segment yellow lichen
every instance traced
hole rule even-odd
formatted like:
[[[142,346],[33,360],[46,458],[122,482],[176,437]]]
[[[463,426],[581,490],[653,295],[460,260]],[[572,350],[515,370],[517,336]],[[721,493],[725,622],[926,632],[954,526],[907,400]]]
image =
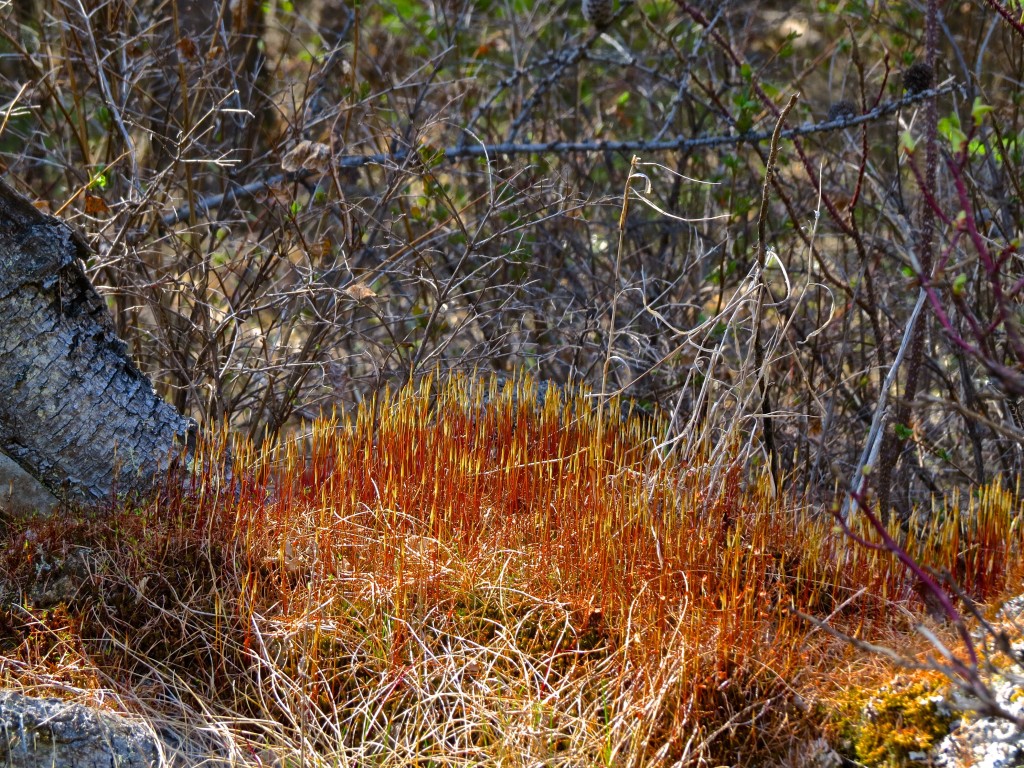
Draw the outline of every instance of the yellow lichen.
[[[900,768],[920,763],[911,757],[917,753],[927,753],[949,730],[953,715],[943,705],[935,685],[924,681],[915,681],[903,684],[897,683],[872,694],[862,691],[851,694],[849,711],[853,713],[843,724],[844,742],[851,756],[861,763],[872,768]]]

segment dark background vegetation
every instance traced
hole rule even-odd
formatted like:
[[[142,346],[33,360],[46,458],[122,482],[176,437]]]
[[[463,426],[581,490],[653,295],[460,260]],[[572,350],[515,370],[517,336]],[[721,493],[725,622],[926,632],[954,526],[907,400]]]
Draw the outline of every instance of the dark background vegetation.
[[[626,4],[606,30],[590,26],[574,2],[375,2],[350,5],[338,0],[203,3],[109,0],[18,0],[0,4],[0,169],[12,183],[82,230],[95,250],[87,272],[108,300],[121,334],[164,396],[205,425],[226,422],[258,441],[326,410],[346,410],[375,392],[434,371],[525,372],[556,382],[584,381],[603,393],[621,392],[666,418],[668,447],[742,439],[744,462],[771,465],[790,488],[820,500],[851,479],[884,393],[889,407],[878,459],[882,497],[905,516],[913,503],[1002,477],[1015,487],[1021,466],[1020,233],[1024,55],[1018,5],[940,2],[928,42],[925,5],[915,2],[697,3],[650,1]],[[586,146],[603,140],[658,141],[770,131],[791,94],[801,94],[786,127],[832,122],[829,128],[781,143],[763,220],[760,216],[768,141],[639,150],[635,192],[619,228],[632,153]],[[856,116],[934,84],[941,94],[857,124]],[[448,159],[486,145],[573,142],[583,145]],[[906,328],[922,287],[929,296],[913,333]],[[895,387],[885,381],[897,358],[902,363]]]

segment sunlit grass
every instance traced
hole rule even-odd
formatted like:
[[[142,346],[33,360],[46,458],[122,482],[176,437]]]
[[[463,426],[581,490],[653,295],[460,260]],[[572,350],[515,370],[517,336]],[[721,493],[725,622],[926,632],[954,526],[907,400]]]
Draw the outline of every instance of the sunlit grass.
[[[890,555],[857,547],[836,530],[831,516],[774,493],[733,463],[710,485],[703,470],[714,457],[657,452],[659,420],[642,414],[624,417],[619,403],[601,404],[583,392],[550,393],[540,406],[530,380],[505,388],[458,379],[384,395],[347,418],[322,420],[291,439],[259,449],[227,438],[203,446],[185,491],[167,491],[153,504],[79,522],[35,524],[13,534],[7,565],[14,583],[32,585],[76,546],[88,547],[88,572],[61,605],[7,612],[5,682],[41,692],[116,689],[129,704],[233,753],[238,761],[352,765],[575,765],[759,764],[833,728],[831,707],[859,680],[872,685],[883,666],[796,617],[795,610],[829,621],[842,632],[891,644],[910,655],[927,650],[902,609],[927,622],[912,583]],[[1011,494],[989,487],[958,508],[936,511],[900,539],[926,563],[949,569],[976,600],[993,600],[1020,583],[1020,535]],[[230,460],[230,481],[217,471]]]

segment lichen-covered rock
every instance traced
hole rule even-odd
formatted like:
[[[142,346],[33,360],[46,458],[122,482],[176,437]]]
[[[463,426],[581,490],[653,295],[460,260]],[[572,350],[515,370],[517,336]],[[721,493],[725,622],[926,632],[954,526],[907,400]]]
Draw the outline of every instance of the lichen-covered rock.
[[[968,714],[963,717],[957,727],[936,746],[934,764],[942,768],[959,768],[964,765],[973,768],[1018,768],[1024,765],[1024,734],[1013,722],[993,717],[978,717]],[[991,676],[988,683],[998,702],[1007,712],[1017,718],[1024,717],[1024,690],[1019,669]],[[970,712],[974,704],[970,701],[959,701],[954,698],[953,704]],[[1024,652],[1024,647],[1018,646],[1015,650]]]
[[[968,712],[953,731],[939,743],[934,751],[934,765],[944,768],[959,768],[963,766],[973,768],[1017,768],[1024,765],[1024,733],[1013,722],[993,717],[977,717],[969,713],[977,703],[954,696],[951,703],[957,708]],[[999,704],[1007,713],[1018,719],[1024,717],[1024,667],[1019,661],[1024,657],[1024,642],[1012,642],[1014,660],[1009,666],[997,672],[986,673],[987,683]],[[1004,603],[997,618],[1019,629],[1024,614],[1024,596],[1019,596]]]
[[[162,758],[158,740],[150,728],[121,716],[55,698],[37,698],[10,691],[0,691],[0,764],[6,768],[154,768],[168,763]]]
[[[987,717],[973,719],[965,718],[957,728],[939,744],[935,752],[934,765],[943,768],[1018,768],[1024,764],[1024,734],[1020,733],[1012,723]],[[1011,702],[1004,700],[1004,705]]]

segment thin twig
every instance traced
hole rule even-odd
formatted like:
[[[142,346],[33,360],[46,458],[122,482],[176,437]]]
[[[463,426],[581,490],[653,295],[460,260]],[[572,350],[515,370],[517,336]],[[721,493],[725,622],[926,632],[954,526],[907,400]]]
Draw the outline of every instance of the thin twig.
[[[889,392],[894,385],[900,368],[909,348],[911,339],[927,298],[927,292],[921,289],[914,308],[907,322],[900,348],[880,389],[878,401],[869,431],[854,477],[854,496],[863,493],[867,480],[866,469],[874,465],[878,458],[885,432],[884,428],[889,416],[888,401]],[[848,517],[852,496],[848,496],[844,501],[841,516],[845,521]]]
[[[759,417],[762,427],[762,433],[769,460],[771,474],[776,490],[780,481],[778,452],[775,444],[774,431],[770,416],[771,404],[765,365],[764,352],[761,336],[762,315],[765,295],[768,290],[764,275],[767,251],[766,241],[766,228],[770,195],[779,147],[780,136],[785,120],[798,101],[798,94],[793,94],[776,121],[767,158],[757,228],[758,235],[757,254],[758,289],[753,318],[754,331],[753,338],[754,367],[757,373],[757,385],[760,392]]]
[[[440,151],[446,161],[480,158],[490,159],[498,155],[589,153],[621,152],[627,153],[683,151],[734,145],[770,142],[776,131],[769,131],[685,138],[681,137],[665,141],[633,140],[556,141],[540,143],[513,143],[461,145],[446,148]],[[938,88],[909,95],[901,99],[885,103],[863,115],[811,124],[780,131],[779,140],[844,129],[876,121],[924,99],[951,92],[956,87],[956,83],[948,83]],[[290,174],[279,174],[232,189],[225,193],[199,199],[196,204],[199,213],[206,213],[231,200],[252,195],[279,184],[303,180],[315,175],[314,171],[305,170]],[[337,157],[335,163],[338,168],[352,169],[372,165],[399,164],[409,159],[415,150],[404,149],[389,153],[342,155]],[[171,226],[190,217],[190,206],[184,205],[163,217],[162,224]]]

